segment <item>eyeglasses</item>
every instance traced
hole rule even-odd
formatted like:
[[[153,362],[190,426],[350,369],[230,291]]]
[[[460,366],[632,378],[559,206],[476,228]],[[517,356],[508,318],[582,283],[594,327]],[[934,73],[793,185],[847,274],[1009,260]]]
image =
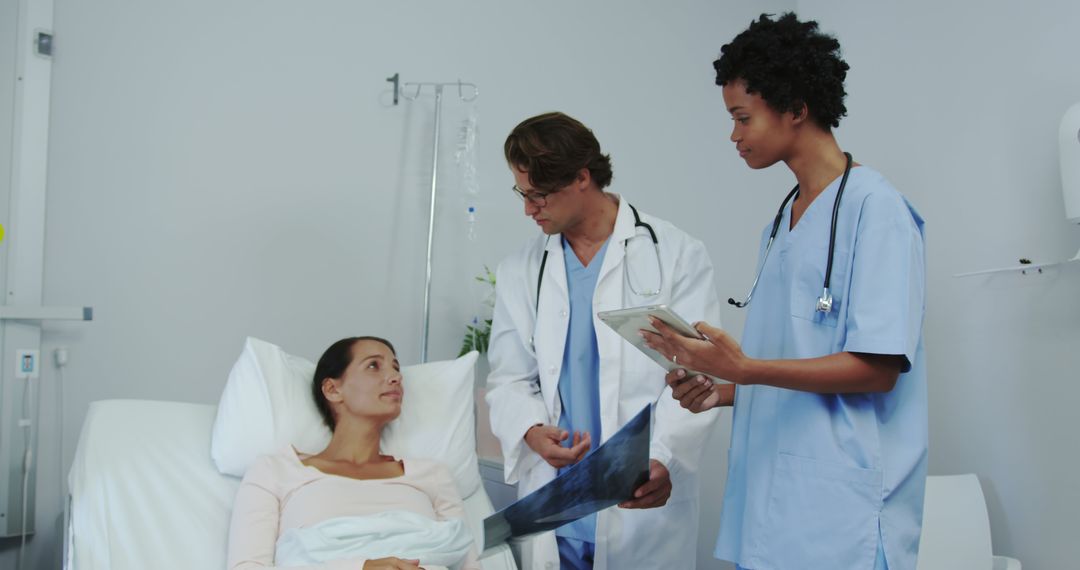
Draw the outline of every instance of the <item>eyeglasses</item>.
[[[548,196],[558,192],[558,190],[544,192],[540,191],[532,191],[528,192],[521,190],[516,184],[511,187],[514,192],[522,201],[527,202],[537,207],[542,207],[546,206]]]

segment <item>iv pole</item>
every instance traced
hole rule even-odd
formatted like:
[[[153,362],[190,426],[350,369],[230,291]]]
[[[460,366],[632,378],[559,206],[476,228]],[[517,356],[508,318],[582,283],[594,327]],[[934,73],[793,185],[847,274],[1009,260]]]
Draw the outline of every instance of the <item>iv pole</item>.
[[[467,102],[475,100],[478,95],[478,89],[475,84],[458,81],[445,83],[429,82],[405,83],[400,85],[400,75],[396,73],[385,80],[394,84],[393,99],[395,105],[399,104],[399,96],[411,101],[418,99],[424,86],[433,88],[435,99],[432,157],[432,166],[429,217],[426,255],[425,286],[420,357],[420,363],[428,362],[428,344],[430,324],[430,304],[432,273],[432,257],[438,180],[439,144],[443,88],[449,86],[457,86],[459,100]],[[467,93],[466,88],[471,89]]]

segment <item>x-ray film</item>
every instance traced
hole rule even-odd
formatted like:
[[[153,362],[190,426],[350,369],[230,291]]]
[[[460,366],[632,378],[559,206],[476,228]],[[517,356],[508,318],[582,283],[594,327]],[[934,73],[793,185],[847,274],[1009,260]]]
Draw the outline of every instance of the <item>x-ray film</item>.
[[[544,486],[484,520],[484,549],[491,548],[512,539],[516,539],[555,529],[563,525],[632,498],[633,491],[647,480],[649,467],[649,448],[651,428],[651,406],[645,406],[639,413],[597,449]]]

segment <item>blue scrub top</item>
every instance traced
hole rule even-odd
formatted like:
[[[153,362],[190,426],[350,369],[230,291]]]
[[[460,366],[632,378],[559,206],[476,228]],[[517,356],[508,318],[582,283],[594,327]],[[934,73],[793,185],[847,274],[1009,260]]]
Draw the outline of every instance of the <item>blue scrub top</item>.
[[[592,443],[590,452],[601,444],[601,429],[599,385],[599,354],[593,317],[593,299],[600,270],[602,266],[608,242],[604,243],[587,266],[583,266],[569,243],[564,238],[563,248],[570,304],[569,322],[562,366],[558,386],[562,409],[558,426],[572,434],[563,445],[572,446],[572,435],[575,430],[590,433]],[[595,543],[596,515],[592,514],[557,529],[555,535]]]
[[[927,388],[921,329],[925,310],[925,265],[923,220],[913,206],[876,171],[862,166],[852,169],[839,209],[831,286],[834,308],[828,315],[816,312],[816,301],[822,293],[833,204],[839,184],[839,178],[814,200],[792,231],[788,205],[747,315],[741,349],[749,356],[762,359],[799,359],[819,357],[844,351],[904,356],[907,362],[893,390],[879,394],[816,394],[764,386],[739,386],[736,393],[728,471],[716,556],[756,570],[873,569],[880,543],[890,568],[914,568],[920,532],[927,459]],[[771,222],[762,233],[759,265],[771,227]]]

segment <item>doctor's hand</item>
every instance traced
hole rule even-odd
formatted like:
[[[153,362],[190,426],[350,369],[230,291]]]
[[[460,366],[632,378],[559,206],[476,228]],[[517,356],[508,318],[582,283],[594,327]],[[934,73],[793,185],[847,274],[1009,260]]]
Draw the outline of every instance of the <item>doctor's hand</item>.
[[[618,504],[619,508],[634,509],[646,509],[664,506],[670,497],[672,488],[669,470],[658,460],[650,459],[649,479],[635,490],[632,499]]]
[[[571,447],[564,447],[560,444],[571,436],[567,431],[557,427],[548,425],[536,425],[527,431],[524,438],[527,445],[550,465],[556,468],[562,468],[576,463],[582,459],[591,447],[591,438],[588,433],[574,432]]]
[[[690,375],[684,368],[671,371],[666,375],[665,380],[672,389],[672,397],[680,402],[681,406],[693,413],[699,413],[720,406],[730,406],[734,404],[735,390],[735,384],[715,383],[710,379],[700,375]]]
[[[736,341],[724,331],[702,322],[695,323],[694,328],[707,338],[703,340],[683,336],[657,319],[650,317],[650,321],[660,334],[645,330],[640,331],[646,344],[680,367],[696,370],[738,384],[744,383],[745,373],[752,360],[744,354]]]

